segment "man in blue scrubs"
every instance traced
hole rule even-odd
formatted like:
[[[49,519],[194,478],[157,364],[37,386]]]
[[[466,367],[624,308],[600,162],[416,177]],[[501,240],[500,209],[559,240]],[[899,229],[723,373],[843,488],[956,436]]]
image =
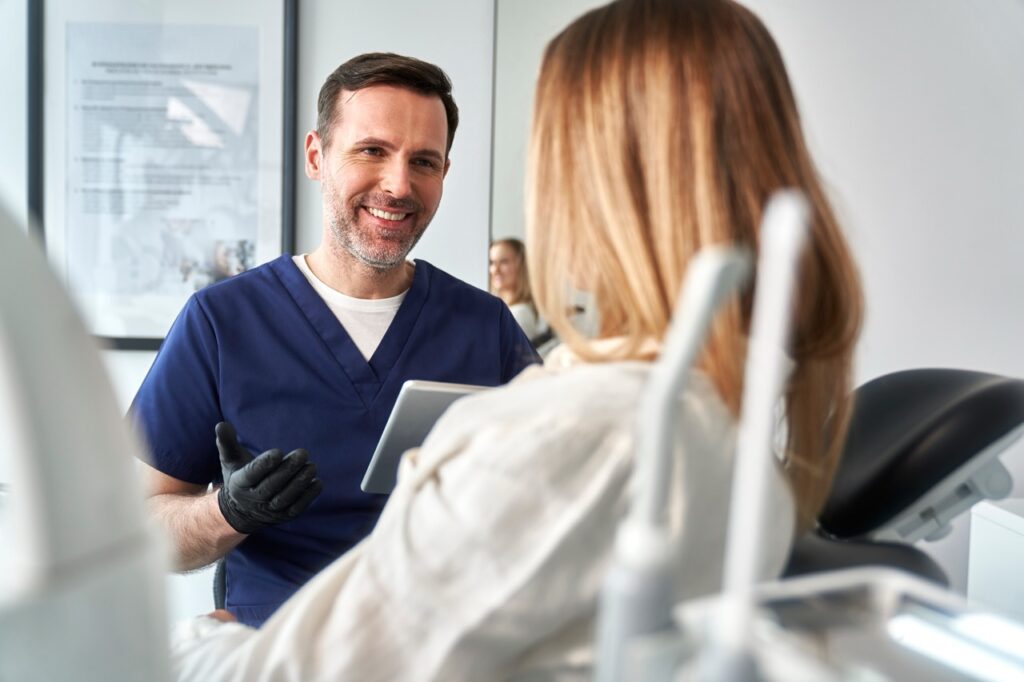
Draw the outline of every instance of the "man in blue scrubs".
[[[358,485],[404,380],[417,379],[492,385],[505,383],[538,358],[502,301],[458,280],[422,260],[405,260],[438,209],[458,115],[447,76],[436,66],[393,54],[366,54],[344,63],[328,78],[319,95],[317,128],[305,137],[305,172],[322,186],[322,243],[307,256],[285,256],[197,292],[181,311],[130,408],[151,448],[150,509],[169,530],[183,571],[226,557],[226,608],[245,624],[259,625],[305,581],[364,537],[374,525],[386,498],[361,492]]]

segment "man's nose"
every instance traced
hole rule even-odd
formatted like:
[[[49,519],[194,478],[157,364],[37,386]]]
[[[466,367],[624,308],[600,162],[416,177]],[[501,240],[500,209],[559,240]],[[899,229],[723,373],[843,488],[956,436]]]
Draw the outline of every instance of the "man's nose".
[[[381,181],[381,187],[384,192],[398,198],[403,198],[411,195],[411,189],[410,174],[408,164],[404,161],[396,158],[391,162],[387,164],[383,171]]]

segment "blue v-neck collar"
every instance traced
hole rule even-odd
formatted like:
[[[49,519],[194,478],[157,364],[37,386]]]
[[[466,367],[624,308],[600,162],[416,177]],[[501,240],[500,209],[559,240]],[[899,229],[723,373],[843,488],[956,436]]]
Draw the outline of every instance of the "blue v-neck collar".
[[[416,259],[413,281],[400,307],[369,362],[364,358],[347,332],[327,305],[311,286],[305,276],[294,263],[291,255],[286,254],[271,262],[269,266],[323,341],[366,407],[373,403],[404,350],[429,294],[431,265]]]

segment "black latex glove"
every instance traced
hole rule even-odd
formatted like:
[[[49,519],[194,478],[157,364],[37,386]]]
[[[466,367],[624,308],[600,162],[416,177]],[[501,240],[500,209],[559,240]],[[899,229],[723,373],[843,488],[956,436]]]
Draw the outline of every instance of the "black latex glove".
[[[308,452],[300,448],[284,455],[277,449],[269,450],[255,457],[238,443],[234,428],[225,421],[216,425],[216,441],[220,457],[224,483],[218,494],[219,507],[227,522],[240,533],[250,534],[266,526],[291,520],[305,510],[322,489],[322,482],[316,478],[316,466],[308,460]]]

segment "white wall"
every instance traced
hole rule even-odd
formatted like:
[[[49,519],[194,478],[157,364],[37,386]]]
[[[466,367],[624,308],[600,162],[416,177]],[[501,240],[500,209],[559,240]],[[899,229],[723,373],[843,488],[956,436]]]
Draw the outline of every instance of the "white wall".
[[[766,22],[782,49],[799,101],[807,134],[862,269],[867,299],[867,320],[857,358],[857,383],[894,370],[930,366],[960,367],[1024,377],[1024,307],[1019,302],[1024,285],[1024,3],[1014,0],[967,3],[956,0],[903,0],[887,3],[853,3],[836,0],[745,0]],[[543,46],[571,17],[601,2],[583,0],[555,3],[540,0],[498,0],[493,227],[495,236],[522,235],[522,174],[532,89]],[[966,586],[967,519],[964,515],[950,538],[925,547],[940,561],[959,590]],[[1024,495],[1024,445],[1016,445],[1007,458],[1018,482],[1014,495]]]
[[[0,0],[0,53],[0,92],[4,93],[5,103],[0,108],[0,163],[0,201],[20,224],[25,224],[27,213],[27,183],[25,170],[27,150],[26,111],[27,102],[26,89],[26,40],[27,0]]]
[[[494,156],[492,181],[491,230],[493,238],[517,237],[525,240],[524,183],[527,143],[535,84],[544,48],[549,40],[576,17],[592,8],[605,4],[607,0],[496,0],[497,23],[495,39]]]

